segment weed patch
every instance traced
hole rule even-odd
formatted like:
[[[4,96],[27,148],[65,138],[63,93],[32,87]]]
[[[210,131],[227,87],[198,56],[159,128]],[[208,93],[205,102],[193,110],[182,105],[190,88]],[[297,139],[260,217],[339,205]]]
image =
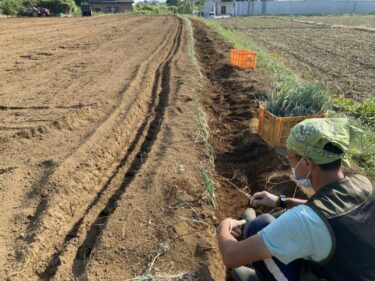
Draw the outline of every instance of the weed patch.
[[[364,130],[363,141],[363,153],[358,155],[353,155],[352,158],[358,165],[364,169],[370,178],[375,179],[375,134],[374,130],[375,126],[375,101],[371,100],[367,100],[362,103],[357,103],[351,99],[343,98],[337,98],[332,101],[332,108],[338,113],[344,114],[354,119],[353,121],[356,126],[360,127]]]
[[[333,100],[332,105],[333,109],[338,112],[343,112],[350,116],[351,116],[359,120],[362,124],[371,128],[375,128],[375,100],[366,100],[362,103],[357,103],[351,99],[343,98],[337,98]]]

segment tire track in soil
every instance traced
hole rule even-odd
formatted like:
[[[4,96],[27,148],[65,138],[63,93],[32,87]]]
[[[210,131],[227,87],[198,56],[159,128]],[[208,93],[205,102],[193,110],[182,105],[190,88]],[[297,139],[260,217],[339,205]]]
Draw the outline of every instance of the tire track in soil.
[[[34,215],[29,224],[28,228],[28,232],[32,232],[36,226],[36,224],[38,217],[45,209],[39,206],[47,206],[48,202],[48,198],[44,198],[40,203]],[[145,65],[145,67],[137,66],[137,70],[132,78],[133,81],[140,80],[138,83],[144,83],[145,73],[149,73],[149,65]],[[99,125],[96,129],[96,131],[93,131],[90,136],[86,136],[88,138],[96,133],[98,128],[102,127],[106,122],[110,122],[109,118],[112,118],[116,111],[120,109],[121,104],[116,107],[116,108],[112,110],[111,114],[106,117]],[[128,113],[129,109],[136,106],[137,97],[135,95],[127,107],[126,112],[127,112],[122,119],[126,120],[129,114]],[[120,92],[121,96],[124,98],[127,91],[131,89],[133,85],[129,84],[126,84]],[[33,241],[33,236],[28,235],[28,240]],[[119,167],[117,167],[114,173],[118,171]],[[167,47],[164,44],[163,47]],[[77,114],[74,111],[73,114]],[[169,37],[168,39],[165,41],[168,41]],[[127,98],[130,99],[130,97]],[[154,56],[149,56],[152,57]]]
[[[127,186],[131,183],[144,162],[147,158],[149,152],[160,130],[163,118],[168,101],[170,89],[169,86],[169,80],[172,60],[174,55],[176,54],[180,46],[181,40],[182,23],[179,22],[178,30],[174,44],[168,56],[167,61],[160,66],[155,75],[155,81],[153,91],[153,102],[155,102],[158,89],[159,80],[161,83],[161,89],[159,101],[154,111],[156,115],[147,130],[147,133],[139,151],[125,176],[123,181],[119,188],[110,199],[106,206],[101,212],[91,227],[84,242],[78,250],[74,261],[73,268],[74,275],[77,277],[81,277],[85,273],[86,265],[85,261],[89,260],[90,255],[94,247],[96,242],[101,236],[104,227],[100,226],[106,224],[110,215],[115,211],[118,201],[126,190]]]
[[[40,276],[43,279],[48,280],[54,277],[61,263],[60,257],[64,254],[71,240],[76,237],[79,231],[82,231],[82,227],[88,229],[85,240],[77,250],[72,266],[73,275],[81,280],[85,280],[86,268],[87,263],[98,239],[100,239],[102,232],[110,216],[116,209],[117,203],[121,197],[126,191],[127,186],[131,183],[147,158],[149,152],[161,128],[163,118],[169,97],[169,79],[172,59],[179,49],[181,41],[182,24],[179,19],[179,24],[173,45],[165,61],[161,63],[156,72],[152,89],[151,103],[146,114],[148,117],[139,128],[135,137],[116,169],[92,203],[88,206],[83,217],[79,220],[76,223],[66,236],[64,240],[64,244],[62,248],[56,251],[46,269]],[[124,175],[122,182],[119,187],[115,190],[95,220],[90,226],[83,225],[86,216],[90,213],[97,212],[101,206],[100,201],[103,194],[108,189],[124,167],[129,164],[129,158],[136,154],[127,171]],[[149,120],[154,116],[153,121]]]
[[[93,103],[85,105],[86,104],[78,104],[70,106],[31,106],[27,107],[23,106],[8,106],[0,105],[0,111],[11,110],[39,110],[58,109],[80,109],[85,107],[89,107],[95,105],[94,103]]]

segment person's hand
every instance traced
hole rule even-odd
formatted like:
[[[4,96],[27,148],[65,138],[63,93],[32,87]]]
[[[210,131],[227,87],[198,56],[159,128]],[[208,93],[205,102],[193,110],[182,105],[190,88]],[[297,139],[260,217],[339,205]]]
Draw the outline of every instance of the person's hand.
[[[262,191],[262,192],[255,193],[250,200],[250,205],[254,206],[254,207],[258,206],[262,206],[275,207],[278,201],[278,196],[277,196],[266,191]]]
[[[238,220],[230,219],[231,221],[231,226],[230,233],[237,239],[241,237],[242,235],[242,230],[243,226],[246,222],[246,220]]]
[[[227,228],[231,235],[233,235],[233,237],[237,239],[241,237],[242,235],[242,227],[246,222],[246,220],[237,220],[229,218],[226,219],[220,223],[219,228]]]

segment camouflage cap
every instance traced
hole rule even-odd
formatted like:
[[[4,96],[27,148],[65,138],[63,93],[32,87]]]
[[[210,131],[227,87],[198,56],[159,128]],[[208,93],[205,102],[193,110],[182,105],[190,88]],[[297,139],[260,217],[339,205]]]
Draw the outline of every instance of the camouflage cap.
[[[344,118],[316,118],[312,119],[307,119],[299,123],[292,128],[286,143],[287,149],[292,151],[298,155],[309,158],[316,164],[325,164],[333,162],[341,158],[345,164],[349,166],[348,155],[362,152],[363,148],[363,142],[362,140],[363,134],[362,130],[351,125],[348,119]],[[323,149],[328,142],[339,148],[343,152],[340,154],[336,154]]]

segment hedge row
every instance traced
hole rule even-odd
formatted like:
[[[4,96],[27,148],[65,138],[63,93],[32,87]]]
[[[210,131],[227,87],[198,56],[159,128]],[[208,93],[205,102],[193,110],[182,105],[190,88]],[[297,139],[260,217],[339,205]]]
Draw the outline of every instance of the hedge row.
[[[26,9],[34,6],[43,7],[47,8],[55,14],[61,13],[68,14],[75,14],[79,12],[79,9],[74,0],[2,0],[0,3],[0,13],[7,15],[23,15]]]

